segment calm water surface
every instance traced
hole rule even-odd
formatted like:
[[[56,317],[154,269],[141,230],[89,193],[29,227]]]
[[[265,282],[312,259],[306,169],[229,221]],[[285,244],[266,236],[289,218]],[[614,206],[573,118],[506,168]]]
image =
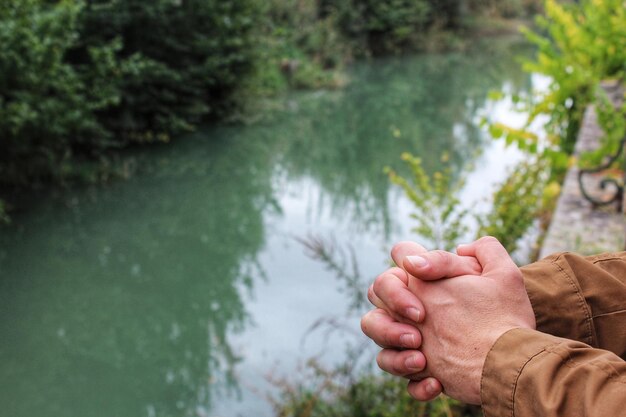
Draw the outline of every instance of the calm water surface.
[[[265,397],[274,391],[266,376],[298,378],[301,362],[315,355],[328,364],[343,359],[346,344],[362,341],[350,331],[358,330],[358,320],[349,310],[351,294],[324,264],[310,258],[298,238],[313,236],[334,242],[337,251],[354,249],[360,274],[368,281],[387,266],[387,249],[398,239],[420,239],[411,233],[410,204],[382,173],[384,166],[402,167],[398,156],[405,150],[421,156],[430,173],[440,167],[441,154],[447,153],[456,175],[468,178],[463,200],[480,208],[517,154],[489,140],[478,124],[483,115],[504,110],[486,99],[489,90],[504,88],[519,91],[531,89],[532,80],[520,72],[514,56],[527,52],[525,46],[509,41],[490,41],[465,54],[423,55],[358,64],[351,70],[351,84],[342,90],[295,94],[277,100],[262,121],[250,126],[209,128],[164,147],[144,150],[131,158],[138,170],[132,179],[107,186],[66,191],[39,198],[29,210],[15,216],[13,226],[0,234],[0,417],[272,416],[272,409]],[[332,317],[348,327],[329,336],[323,329],[309,330],[322,317]]]

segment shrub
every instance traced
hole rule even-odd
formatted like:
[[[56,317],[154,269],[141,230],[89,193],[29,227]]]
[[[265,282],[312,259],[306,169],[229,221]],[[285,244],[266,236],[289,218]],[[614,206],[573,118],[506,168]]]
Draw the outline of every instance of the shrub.
[[[351,41],[358,54],[365,55],[372,54],[376,55],[408,49],[415,49],[423,35],[433,20],[432,15],[433,10],[429,1],[423,0],[416,1],[408,0],[323,0],[321,6],[325,13],[336,13],[343,32]]]
[[[0,5],[0,74],[0,129],[3,133],[0,161],[0,182],[12,185],[24,185],[45,181],[58,181],[73,175],[75,158],[99,158],[107,149],[123,147],[131,143],[167,141],[170,137],[192,129],[198,123],[209,118],[223,116],[233,104],[238,84],[251,72],[255,62],[254,25],[258,8],[254,0],[226,1],[213,0],[159,1],[127,0],[94,0],[85,5],[78,1],[8,0]]]
[[[259,15],[256,1],[250,0],[229,1],[213,0],[157,1],[131,0],[93,0],[85,10],[82,21],[81,38],[84,49],[92,45],[105,44],[120,37],[123,45],[116,55],[125,62],[121,89],[122,93],[120,103],[99,114],[100,121],[114,132],[121,143],[163,140],[191,129],[203,120],[223,116],[232,106],[238,83],[250,74],[256,58],[254,27]]]
[[[548,139],[546,150],[550,158],[556,157],[563,161],[555,152],[571,152],[585,106],[594,102],[606,110],[601,116],[602,123],[611,137],[620,137],[610,126],[623,126],[616,119],[624,116],[619,112],[611,112],[612,118],[608,113],[602,95],[597,88],[602,79],[622,79],[626,69],[626,10],[619,0],[584,0],[577,4],[562,5],[553,0],[545,0],[546,17],[537,17],[538,26],[545,32],[545,36],[526,29],[524,31],[529,40],[537,46],[538,50],[535,60],[524,62],[525,71],[547,75],[551,81],[547,90],[542,92],[529,103],[526,109],[529,113],[527,126],[540,117],[545,117],[547,121],[544,126]],[[501,125],[495,125],[492,131],[496,137],[505,136],[508,141],[517,144],[533,153],[537,151],[537,137],[526,129],[514,129]]]
[[[296,382],[283,379],[272,381],[279,390],[279,398],[273,398],[276,415],[282,417],[403,417],[407,416],[424,417],[469,417],[481,415],[479,407],[465,405],[443,395],[430,402],[420,402],[410,397],[406,389],[406,382],[400,378],[377,374],[371,371],[358,372],[348,364],[328,369],[314,360],[310,360],[299,373],[301,375]]]
[[[102,148],[111,137],[110,132],[101,126],[96,117],[95,113],[119,102],[117,83],[119,79],[116,70],[115,53],[119,48],[119,43],[111,42],[87,48],[82,65],[71,65],[65,60],[67,52],[78,45],[78,21],[81,5],[70,1],[61,2],[53,6],[47,6],[36,0],[9,0],[0,7],[0,86],[0,127],[3,151],[0,155],[0,183],[21,184],[61,177],[66,173],[68,162],[77,148]]]
[[[432,247],[451,250],[459,243],[458,241],[468,230],[465,220],[468,213],[467,209],[462,208],[458,195],[464,184],[461,180],[455,180],[449,167],[441,172],[436,172],[430,176],[424,171],[421,160],[408,153],[403,153],[402,158],[410,168],[412,177],[408,180],[387,167],[386,171],[391,181],[402,188],[415,207],[416,211],[410,215],[418,224],[412,231],[431,241]],[[442,159],[445,163],[448,159],[447,154]]]
[[[540,161],[524,161],[517,165],[509,176],[493,194],[493,208],[488,214],[476,217],[480,225],[477,237],[488,235],[496,237],[509,252],[514,252],[517,248],[518,242],[523,236],[538,216],[542,201],[546,181],[545,174],[545,164]]]

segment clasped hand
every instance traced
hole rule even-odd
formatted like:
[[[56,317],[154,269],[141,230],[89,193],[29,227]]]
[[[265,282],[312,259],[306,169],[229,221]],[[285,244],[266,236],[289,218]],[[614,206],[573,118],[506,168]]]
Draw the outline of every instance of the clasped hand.
[[[470,404],[481,404],[480,383],[484,362],[491,347],[502,334],[514,328],[535,328],[535,317],[519,270],[505,249],[494,237],[484,237],[471,244],[458,246],[457,254],[441,251],[428,251],[414,242],[401,242],[392,249],[392,258],[399,267],[390,268],[378,277],[368,291],[368,298],[377,308],[364,315],[361,321],[362,331],[382,348],[377,357],[378,366],[389,373],[409,379],[408,391],[416,400],[431,400],[442,392],[452,397]]]

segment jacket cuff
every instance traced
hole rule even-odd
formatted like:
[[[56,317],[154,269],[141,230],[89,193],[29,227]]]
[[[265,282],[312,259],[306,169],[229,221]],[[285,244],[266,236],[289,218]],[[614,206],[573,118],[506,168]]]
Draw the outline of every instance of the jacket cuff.
[[[596,347],[591,309],[587,302],[584,292],[581,288],[578,278],[585,274],[596,277],[598,273],[597,269],[589,271],[593,266],[587,259],[571,253],[552,254],[553,255],[534,263],[520,268],[524,277],[524,282],[536,319],[537,330],[548,334],[583,342]]]
[[[484,417],[506,417],[514,415],[514,396],[519,377],[525,366],[536,356],[542,353],[547,347],[558,344],[562,339],[530,329],[518,328],[508,331],[498,338],[487,355],[483,368],[481,383],[481,404],[483,409]]]

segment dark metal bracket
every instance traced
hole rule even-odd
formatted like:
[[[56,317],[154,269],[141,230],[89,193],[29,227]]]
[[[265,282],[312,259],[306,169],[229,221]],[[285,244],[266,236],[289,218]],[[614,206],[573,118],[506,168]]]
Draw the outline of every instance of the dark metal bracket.
[[[586,174],[595,174],[603,171],[611,167],[620,157],[626,144],[626,136],[621,141],[617,152],[608,159],[605,163],[598,167],[587,169],[580,169],[578,173],[578,181],[580,190],[584,198],[590,202],[591,202],[594,207],[606,206],[617,202],[617,212],[621,212],[623,208],[624,186],[626,182],[626,170],[625,168],[621,183],[615,178],[603,178],[599,183],[599,188],[603,191],[610,187],[616,191],[607,199],[599,199],[592,196],[585,189],[583,181],[583,176]]]

